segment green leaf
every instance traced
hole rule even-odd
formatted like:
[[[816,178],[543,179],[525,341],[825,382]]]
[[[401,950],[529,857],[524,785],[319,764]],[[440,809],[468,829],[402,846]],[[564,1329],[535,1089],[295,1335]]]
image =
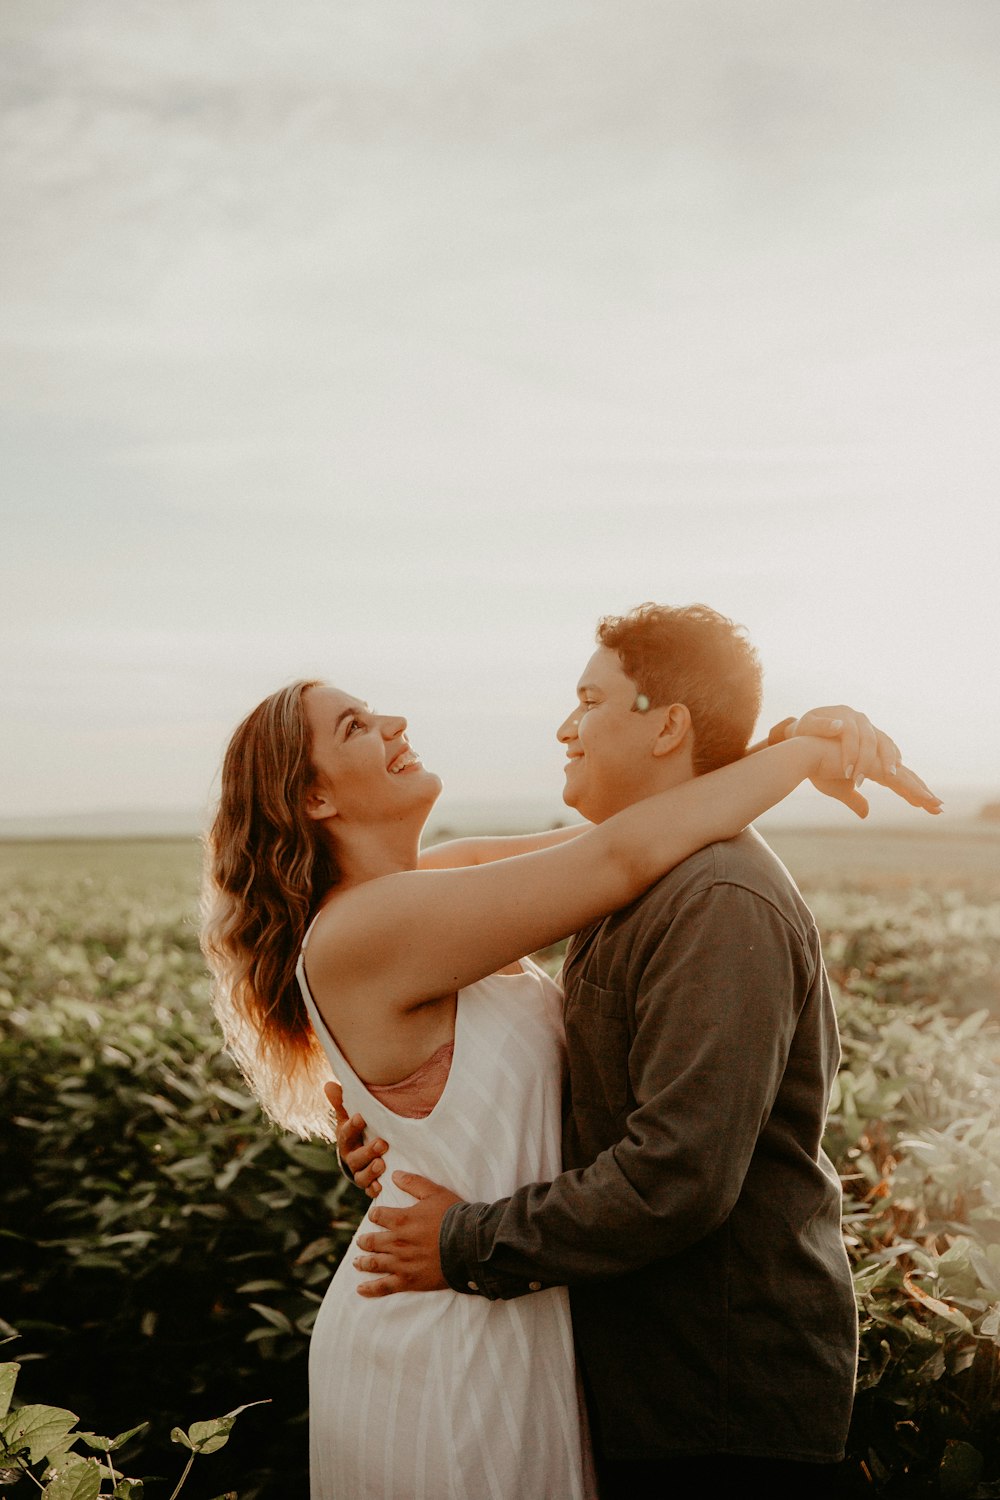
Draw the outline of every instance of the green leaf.
[[[143,1500],[144,1487],[142,1480],[123,1478],[116,1485],[113,1491],[113,1500]]]
[[[70,1454],[45,1489],[46,1500],[97,1500],[101,1486],[101,1467],[97,1459],[86,1459]]]
[[[281,1332],[292,1333],[292,1324],[286,1315],[279,1310],[253,1301],[250,1306],[275,1328]]]
[[[207,1454],[217,1451],[226,1444],[236,1419],[242,1412],[253,1406],[270,1403],[265,1400],[245,1404],[216,1419],[193,1423],[188,1430],[187,1439],[188,1444],[196,1453]]]
[[[328,1235],[313,1240],[302,1249],[295,1262],[296,1265],[305,1265],[322,1256],[331,1254],[337,1247],[337,1241]]]
[[[0,1430],[11,1448],[28,1446],[31,1464],[39,1462],[54,1448],[63,1441],[78,1419],[75,1413],[65,1409],[37,1404],[30,1404],[20,1408],[6,1417]]]
[[[194,1446],[187,1435],[179,1426],[175,1426],[172,1430],[170,1436],[172,1442],[182,1445],[193,1450]]]
[[[293,1162],[314,1171],[325,1173],[340,1173],[340,1167],[335,1153],[331,1147],[324,1148],[282,1138],[280,1144],[285,1152]]]
[[[214,1096],[235,1109],[242,1111],[252,1107],[254,1103],[253,1099],[247,1094],[241,1094],[220,1084],[216,1083],[211,1090]]]
[[[1000,1304],[993,1306],[981,1324],[979,1331],[982,1336],[990,1338],[1000,1343]]]
[[[50,1448],[46,1456],[46,1471],[53,1473],[59,1470],[70,1456],[75,1460],[82,1456],[72,1451],[79,1435],[80,1434],[70,1431],[60,1443]]]
[[[144,1421],[136,1426],[118,1434],[108,1446],[108,1450],[113,1452],[124,1446],[128,1441],[149,1426],[149,1421]]]
[[[82,1441],[88,1448],[103,1453],[108,1453],[116,1451],[138,1433],[150,1425],[147,1421],[140,1424],[119,1434],[113,1439],[102,1435],[81,1431],[74,1434],[74,1441]]]
[[[217,1451],[227,1443],[233,1424],[232,1419],[220,1418],[193,1423],[189,1429],[188,1434],[193,1450],[201,1454],[207,1454]]]
[[[5,1417],[8,1412],[20,1366],[18,1362],[0,1364],[0,1418]]]

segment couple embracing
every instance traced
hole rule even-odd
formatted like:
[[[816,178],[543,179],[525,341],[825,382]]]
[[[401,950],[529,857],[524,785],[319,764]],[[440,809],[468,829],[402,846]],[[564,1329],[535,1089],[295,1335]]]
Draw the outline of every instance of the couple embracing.
[[[309,1354],[312,1500],[583,1500],[693,1493],[744,1483],[752,1493],[820,1495],[844,1452],[855,1374],[857,1320],[840,1226],[840,1185],[820,1143],[840,1046],[816,928],[791,878],[749,824],[806,778],[863,814],[860,777],[883,782],[913,805],[937,812],[939,803],[864,716],[838,707],[786,721],[747,753],[760,705],[760,663],[740,628],[708,608],[648,606],[602,621],[571,712],[557,733],[567,752],[565,799],[589,825],[512,839],[465,839],[419,851],[420,834],[441,785],[408,744],[405,724],[326,684],[299,682],[267,698],[238,728],[225,755],[219,811],[209,840],[204,946],[216,979],[216,1007],[230,1046],[267,1111],[288,1129],[331,1136],[321,1090],[331,1068],[343,1091],[339,1136],[346,1162],[376,1200],[321,1305]],[[524,956],[571,935],[560,987]]]

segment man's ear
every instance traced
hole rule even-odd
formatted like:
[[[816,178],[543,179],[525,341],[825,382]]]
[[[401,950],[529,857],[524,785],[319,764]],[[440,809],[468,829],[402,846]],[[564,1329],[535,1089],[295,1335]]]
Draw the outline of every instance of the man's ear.
[[[653,754],[660,757],[670,755],[682,748],[692,733],[691,715],[687,706],[681,703],[674,703],[661,712],[663,716],[663,725],[653,744]]]
[[[307,815],[311,818],[317,820],[324,820],[336,816],[337,812],[330,789],[315,784],[307,794],[305,804]]]

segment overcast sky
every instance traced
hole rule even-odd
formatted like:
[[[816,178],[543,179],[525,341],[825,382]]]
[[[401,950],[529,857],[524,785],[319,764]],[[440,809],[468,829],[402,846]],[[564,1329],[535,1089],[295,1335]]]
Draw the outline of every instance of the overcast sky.
[[[0,815],[205,803],[230,728],[262,695],[297,675],[324,675],[382,709],[407,713],[413,742],[457,797],[537,795],[562,784],[555,737],[600,614],[644,601],[708,602],[746,624],[766,660],[768,722],[818,702],[853,701],[896,736],[909,762],[938,786],[1000,785],[1000,711],[997,707],[1000,424],[1000,7],[992,0],[882,0],[878,5],[804,0],[511,0],[492,5],[446,0],[5,0],[0,13],[0,406],[2,470]]]

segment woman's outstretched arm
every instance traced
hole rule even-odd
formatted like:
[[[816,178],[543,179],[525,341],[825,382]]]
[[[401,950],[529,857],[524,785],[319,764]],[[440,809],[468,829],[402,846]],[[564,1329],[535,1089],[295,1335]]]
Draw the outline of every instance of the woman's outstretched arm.
[[[817,735],[824,738],[835,737],[840,741],[843,775],[811,777],[818,791],[843,803],[859,817],[865,818],[869,810],[867,799],[859,792],[860,776],[869,776],[880,781],[909,804],[934,814],[941,810],[941,802],[918,776],[902,764],[901,752],[892,738],[873,724],[866,715],[845,705],[830,705],[810,710],[799,718],[786,718],[772,728],[766,739],[749,746],[746,753],[750,754],[798,735]]]
[[[499,836],[476,836],[446,841],[420,851],[419,869],[437,869],[466,868],[557,846],[580,835],[590,825],[581,824],[568,827],[548,830],[536,833]]]
[[[627,807],[604,822],[555,847],[470,868],[408,871],[373,879],[334,898],[319,916],[310,945],[310,976],[318,992],[338,995],[351,1010],[361,1004],[382,1015],[409,1011],[470,984],[527,953],[539,950],[612,910],[629,903],[667,871],[706,844],[731,837],[811,775],[839,773],[839,743],[799,737]]]

